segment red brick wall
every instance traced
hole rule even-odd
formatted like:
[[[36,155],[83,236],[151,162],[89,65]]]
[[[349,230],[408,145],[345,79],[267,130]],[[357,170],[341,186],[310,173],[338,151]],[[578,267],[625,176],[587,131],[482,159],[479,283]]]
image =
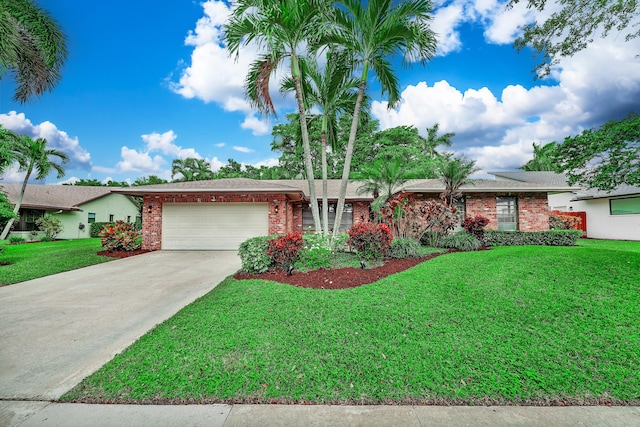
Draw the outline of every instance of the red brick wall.
[[[291,212],[291,207],[284,195],[262,194],[231,194],[219,195],[202,193],[194,194],[182,194],[177,193],[162,195],[144,195],[144,200],[142,220],[142,248],[148,250],[161,250],[162,234],[162,203],[264,203],[268,203],[269,221],[268,234],[287,233],[291,227],[289,220]],[[278,209],[276,214],[276,205]]]
[[[514,195],[517,197],[518,219],[518,229],[521,231],[543,231],[549,229],[549,218],[547,194],[543,193],[471,193],[466,195],[466,214],[469,216],[481,215],[487,217],[490,221],[486,228],[488,230],[498,230],[496,203],[496,197]]]

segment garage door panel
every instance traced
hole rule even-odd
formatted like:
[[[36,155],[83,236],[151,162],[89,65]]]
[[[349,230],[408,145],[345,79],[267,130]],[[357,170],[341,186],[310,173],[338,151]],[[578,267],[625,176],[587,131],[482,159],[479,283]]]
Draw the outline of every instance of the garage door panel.
[[[214,204],[183,204],[164,204],[162,219],[162,248],[170,250],[237,250],[240,243],[251,237],[266,235],[268,231],[268,207],[266,203],[236,203]]]

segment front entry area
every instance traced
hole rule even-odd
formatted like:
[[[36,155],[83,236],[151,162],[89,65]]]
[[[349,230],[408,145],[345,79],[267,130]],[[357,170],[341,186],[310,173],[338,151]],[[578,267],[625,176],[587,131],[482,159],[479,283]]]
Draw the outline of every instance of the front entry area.
[[[251,237],[268,235],[268,203],[165,203],[162,207],[162,250],[237,250],[241,243]]]

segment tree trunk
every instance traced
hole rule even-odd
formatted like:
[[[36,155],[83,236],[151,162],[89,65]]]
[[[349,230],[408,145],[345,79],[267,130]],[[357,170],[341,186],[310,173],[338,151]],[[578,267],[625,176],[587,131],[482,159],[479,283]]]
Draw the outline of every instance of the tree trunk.
[[[350,173],[350,167],[354,149],[354,145],[357,132],[360,110],[364,94],[366,83],[366,77],[361,80],[354,110],[353,118],[348,142],[345,155],[345,159],[339,194],[338,202],[336,208],[336,214],[334,224],[333,235],[334,241],[340,231],[340,226],[345,202],[347,186]]]
[[[18,214],[20,208],[24,197],[28,180],[33,169],[33,165],[30,166],[26,174],[21,188],[21,192],[18,200],[14,208],[13,213]],[[11,218],[7,223],[0,236],[0,240],[5,240],[7,237],[10,230],[14,223],[15,219]]]
[[[321,136],[321,151],[322,173],[322,219],[323,233],[325,236],[329,234],[328,217],[328,192],[327,169],[326,146],[326,117],[323,117],[323,128]]]
[[[312,163],[311,154],[308,131],[300,77],[300,72],[297,56],[292,56],[292,77],[295,84],[301,130],[304,156],[304,163],[307,174],[307,178],[309,186],[309,190],[310,204],[316,233],[322,233],[322,228],[315,186],[315,182]]]

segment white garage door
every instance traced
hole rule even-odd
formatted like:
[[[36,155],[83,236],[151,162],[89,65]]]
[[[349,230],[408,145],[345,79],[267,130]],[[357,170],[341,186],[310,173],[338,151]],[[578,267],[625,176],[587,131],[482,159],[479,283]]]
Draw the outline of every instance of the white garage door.
[[[268,234],[268,207],[266,203],[234,203],[196,204],[180,203],[178,204],[163,204],[162,219],[162,249],[169,250],[237,250],[240,244],[248,238]]]

